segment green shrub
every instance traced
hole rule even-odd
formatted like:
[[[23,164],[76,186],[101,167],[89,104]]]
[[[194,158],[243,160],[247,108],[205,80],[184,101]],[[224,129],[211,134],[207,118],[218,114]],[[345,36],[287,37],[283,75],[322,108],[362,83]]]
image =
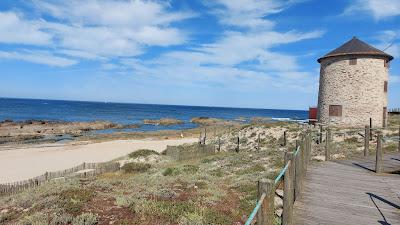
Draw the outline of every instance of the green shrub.
[[[197,173],[198,169],[199,171],[199,166],[193,165],[184,165],[182,168],[182,170],[184,173],[191,174]]]
[[[356,137],[349,137],[351,138],[346,138],[344,141],[347,143],[351,144],[356,143],[358,143],[358,138]]]
[[[162,174],[165,176],[174,176],[178,175],[182,173],[189,174],[195,174],[199,170],[199,166],[193,165],[192,165],[186,164],[188,165],[184,165],[181,167],[170,167],[164,170]]]
[[[170,167],[166,169],[165,169],[163,173],[161,173],[165,176],[174,176],[179,174],[180,173],[179,169],[175,168],[170,168]]]
[[[52,219],[50,225],[59,225],[70,224],[72,222],[73,218],[73,216],[69,214],[63,214],[59,215],[55,215]]]
[[[383,147],[384,152],[390,152],[397,151],[398,148],[398,144],[392,144],[394,143],[384,146],[384,149]]]
[[[140,163],[132,162],[130,163],[126,163],[121,169],[126,173],[141,172],[145,172],[152,167],[150,166],[152,165],[145,163]]]
[[[75,225],[94,225],[98,224],[98,220],[97,215],[95,215],[91,213],[84,213],[78,216],[79,217],[74,218],[72,224]]]
[[[76,213],[80,211],[85,203],[91,200],[94,196],[94,195],[93,191],[85,189],[75,188],[77,189],[69,189],[61,192],[59,196],[59,197],[61,201],[61,206],[69,213]]]
[[[17,218],[17,214],[14,212],[7,212],[9,213],[0,214],[0,224],[1,224],[12,221],[13,220]]]
[[[48,219],[46,215],[42,213],[37,213],[30,215],[23,218],[16,224],[18,225],[43,225],[48,224]]]
[[[151,155],[159,155],[159,153],[153,150],[143,149],[139,150],[138,150],[127,155],[131,158],[145,157]]]
[[[215,209],[207,208],[204,214],[205,224],[234,224],[234,222],[230,215],[225,214],[217,211]]]

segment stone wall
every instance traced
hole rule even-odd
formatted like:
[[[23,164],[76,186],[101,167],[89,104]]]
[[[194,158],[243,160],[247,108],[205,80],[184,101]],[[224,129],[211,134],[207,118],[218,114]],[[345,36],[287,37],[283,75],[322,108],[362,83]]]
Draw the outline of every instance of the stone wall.
[[[384,58],[374,57],[357,57],[357,65],[349,65],[350,56],[341,56],[323,59],[321,63],[319,92],[318,105],[318,119],[320,123],[329,124],[339,126],[364,126],[369,124],[369,118],[373,119],[373,126],[377,126],[381,127],[383,124],[383,107],[387,107],[387,93],[384,92],[384,81],[388,81],[388,68],[384,66]],[[342,117],[329,117],[329,105],[342,105]]]

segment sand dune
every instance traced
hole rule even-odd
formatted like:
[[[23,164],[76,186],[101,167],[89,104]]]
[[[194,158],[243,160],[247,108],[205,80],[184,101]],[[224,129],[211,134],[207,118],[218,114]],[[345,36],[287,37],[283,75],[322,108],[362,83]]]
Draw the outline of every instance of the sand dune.
[[[196,138],[184,138],[186,139],[168,140],[121,140],[98,143],[82,144],[75,144],[36,146],[25,148],[18,148],[11,150],[6,150],[0,151],[0,183],[14,182],[31,178],[42,174],[48,171],[54,171],[66,169],[75,166],[84,162],[105,162],[125,155],[133,151],[140,149],[151,149],[160,152],[164,150],[167,145],[180,145],[180,144],[196,142]]]

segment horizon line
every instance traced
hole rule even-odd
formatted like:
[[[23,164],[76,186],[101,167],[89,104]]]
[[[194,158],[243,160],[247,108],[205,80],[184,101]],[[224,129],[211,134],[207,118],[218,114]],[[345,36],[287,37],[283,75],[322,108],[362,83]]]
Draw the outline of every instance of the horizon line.
[[[263,110],[278,110],[297,111],[308,111],[308,109],[282,109],[274,108],[259,108],[243,107],[221,106],[199,105],[193,105],[171,104],[149,103],[127,102],[121,102],[107,101],[85,100],[63,99],[49,99],[36,98],[14,97],[1,97],[0,95],[0,99],[5,99],[26,100],[34,100],[55,101],[59,101],[80,102],[94,103],[115,104],[132,104],[151,105],[168,106],[189,107],[196,107],[217,108],[221,108],[242,109]],[[308,106],[311,107],[315,107],[313,106]]]

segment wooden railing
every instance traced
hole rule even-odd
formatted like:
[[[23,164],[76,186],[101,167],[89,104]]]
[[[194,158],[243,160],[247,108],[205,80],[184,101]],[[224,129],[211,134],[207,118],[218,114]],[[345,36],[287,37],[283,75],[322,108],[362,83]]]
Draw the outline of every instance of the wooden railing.
[[[294,152],[285,152],[285,165],[275,179],[276,180],[264,179],[258,181],[258,200],[256,206],[251,213],[245,225],[253,224],[255,217],[258,225],[273,225],[276,218],[275,207],[275,202],[274,200],[277,188],[283,185],[283,209],[281,217],[282,225],[293,225],[293,205],[297,198],[301,195],[302,185],[311,157],[311,133],[308,131],[303,134],[303,139],[297,143],[299,143]]]
[[[362,135],[362,129],[354,129],[351,131],[360,131],[358,134],[362,136],[364,140],[364,147],[363,154],[366,158],[370,153],[370,141],[376,138],[375,164],[375,173],[383,173],[383,167],[382,163],[383,157],[383,146],[384,142],[393,141],[399,143],[397,148],[400,153],[400,126],[398,129],[398,136],[392,136],[384,137],[382,131],[386,128],[371,128],[370,126],[366,126]],[[331,159],[332,133],[328,127],[326,130],[326,136],[325,157],[328,162]]]

